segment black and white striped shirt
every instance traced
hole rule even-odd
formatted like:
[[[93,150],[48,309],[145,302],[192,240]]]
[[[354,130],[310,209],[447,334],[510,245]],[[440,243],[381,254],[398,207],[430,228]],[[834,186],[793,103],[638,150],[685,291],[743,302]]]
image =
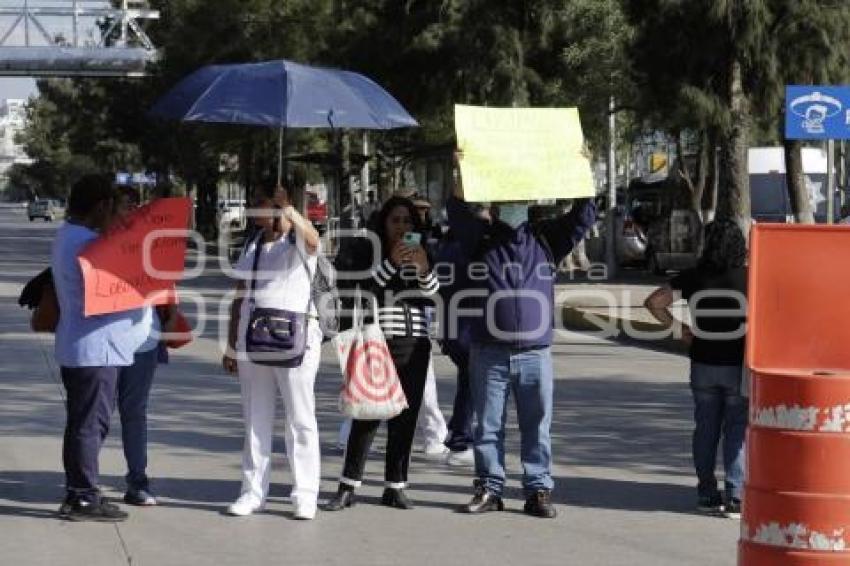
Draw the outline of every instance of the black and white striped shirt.
[[[388,338],[400,336],[423,337],[429,337],[429,319],[423,308],[406,304],[402,299],[394,304],[379,307],[378,311],[379,323],[384,333]],[[394,266],[389,259],[385,259],[372,273],[372,277],[379,288],[386,289],[397,275],[402,281],[409,282],[415,280],[423,297],[430,297],[436,294],[439,289],[439,281],[433,272],[429,272],[423,275],[418,275],[412,267],[404,267],[400,270]]]

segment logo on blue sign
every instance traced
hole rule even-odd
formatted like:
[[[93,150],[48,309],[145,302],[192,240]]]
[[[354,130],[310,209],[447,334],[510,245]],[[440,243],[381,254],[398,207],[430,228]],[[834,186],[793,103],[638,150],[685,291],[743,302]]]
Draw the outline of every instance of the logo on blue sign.
[[[813,93],[798,97],[791,101],[789,107],[793,114],[803,118],[802,127],[805,131],[811,134],[825,134],[824,121],[841,113],[842,107],[840,100],[817,91]]]
[[[834,86],[787,86],[786,91],[786,139],[850,139],[850,124],[845,119],[845,113],[850,117],[850,87]]]

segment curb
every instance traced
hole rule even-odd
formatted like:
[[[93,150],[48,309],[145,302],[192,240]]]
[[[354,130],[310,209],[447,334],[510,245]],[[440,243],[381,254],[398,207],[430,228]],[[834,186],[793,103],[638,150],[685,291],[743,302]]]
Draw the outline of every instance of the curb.
[[[642,332],[660,332],[666,330],[666,326],[661,324],[610,316],[605,314],[589,313],[573,306],[566,305],[562,307],[562,320],[564,329],[581,332],[592,332],[609,331],[616,328],[616,334],[608,338],[634,346],[667,351],[679,354],[688,355],[688,346],[681,341],[671,337],[647,340],[642,340],[629,336],[626,327]]]

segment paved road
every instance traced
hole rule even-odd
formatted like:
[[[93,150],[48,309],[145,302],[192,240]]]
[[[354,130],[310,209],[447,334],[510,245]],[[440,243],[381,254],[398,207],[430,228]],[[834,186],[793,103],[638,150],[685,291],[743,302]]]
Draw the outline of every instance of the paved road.
[[[26,222],[22,212],[0,209],[0,493],[0,564],[29,565],[343,564],[348,565],[416,564],[641,565],[654,566],[733,565],[738,528],[734,521],[692,514],[694,495],[689,456],[690,402],[685,380],[686,362],[682,357],[572,335],[562,338],[554,348],[557,380],[553,432],[559,518],[553,521],[532,519],[520,514],[518,437],[514,427],[509,434],[511,486],[507,512],[476,517],[454,513],[453,508],[469,499],[470,471],[449,469],[415,455],[411,467],[411,493],[419,508],[408,512],[385,509],[376,504],[381,490],[382,465],[377,457],[370,461],[363,503],[341,514],[320,513],[312,523],[291,520],[282,437],[276,440],[272,496],[265,514],[235,520],[219,512],[237,494],[242,433],[237,383],[219,370],[214,328],[175,356],[157,375],[151,409],[150,470],[163,505],[155,509],[133,510],[131,518],[120,526],[65,523],[53,515],[62,494],[60,439],[64,419],[61,390],[48,339],[28,332],[27,315],[14,304],[21,285],[45,265],[55,224]],[[334,444],[339,418],[334,405],[340,377],[327,351],[316,388],[323,450],[323,498],[334,490],[342,459]],[[124,472],[117,422],[101,458],[106,492],[119,496]],[[220,297],[230,284],[211,268],[203,277],[185,284],[212,299]],[[439,391],[445,411],[453,393],[453,373],[445,358],[437,357]]]

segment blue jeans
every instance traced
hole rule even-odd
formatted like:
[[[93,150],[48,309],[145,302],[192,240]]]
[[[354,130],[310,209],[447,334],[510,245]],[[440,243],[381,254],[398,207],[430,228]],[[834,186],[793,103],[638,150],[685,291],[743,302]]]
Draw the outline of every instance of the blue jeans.
[[[715,470],[718,447],[722,435],[726,496],[741,500],[744,477],[744,445],[748,416],[748,399],[741,395],[742,367],[711,365],[692,362],[691,366],[690,383],[695,404],[694,418],[696,426],[693,435],[693,457],[698,479],[698,496],[710,497],[718,494]]]
[[[553,399],[553,372],[550,348],[530,349],[517,349],[495,344],[474,344],[470,351],[471,387],[477,422],[475,430],[475,459],[476,475],[487,490],[497,495],[502,493],[505,481],[505,452],[504,445],[508,398],[512,391],[514,395],[521,438],[521,458],[523,469],[523,486],[527,496],[539,490],[551,490],[554,486],[551,474],[551,444],[550,433]]]
[[[118,406],[122,428],[123,449],[128,469],[126,480],[128,490],[149,490],[149,481],[146,474],[147,458],[147,409],[149,396],[159,354],[158,348],[149,351],[136,353],[133,365],[120,368],[118,379]]]

